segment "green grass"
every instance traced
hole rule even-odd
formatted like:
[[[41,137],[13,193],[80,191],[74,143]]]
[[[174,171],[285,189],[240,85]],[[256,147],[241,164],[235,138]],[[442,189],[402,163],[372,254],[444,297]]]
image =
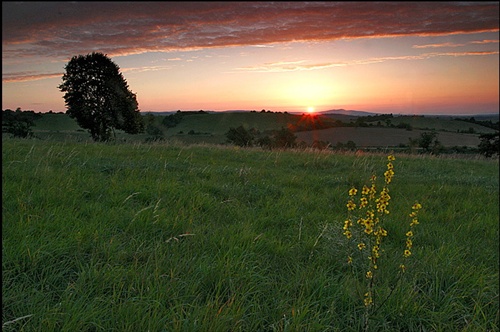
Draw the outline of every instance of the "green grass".
[[[385,148],[409,144],[409,138],[418,139],[423,132],[434,130],[438,133],[437,138],[444,147],[460,147],[477,148],[480,142],[479,134],[494,132],[494,130],[480,125],[445,117],[441,118],[425,117],[396,116],[391,119],[391,124],[396,125],[403,123],[411,124],[414,130],[409,131],[404,129],[385,127],[336,127],[328,129],[296,132],[297,142],[304,142],[310,146],[315,140],[328,142],[334,146],[338,143],[354,142],[358,148]],[[288,113],[234,112],[220,112],[218,113],[196,114],[186,115],[176,127],[168,128],[161,125],[165,115],[155,115],[155,122],[158,128],[162,128],[163,134],[166,140],[187,144],[227,144],[226,134],[230,128],[236,128],[243,125],[246,129],[256,128],[263,134],[270,135],[270,131],[280,129],[289,125],[303,125],[311,122],[311,117]],[[92,142],[90,135],[86,130],[79,127],[75,120],[64,114],[45,114],[35,121],[35,126],[32,128],[36,137],[46,140],[69,140],[81,142]],[[339,115],[319,116],[311,126],[319,128],[318,123],[323,124],[337,120],[349,123],[355,118]],[[121,141],[134,142],[145,142],[150,136],[146,133],[135,135],[130,135],[117,130],[117,139]],[[475,134],[466,133],[470,128],[474,128]],[[381,121],[381,125],[385,125],[385,121]],[[373,121],[372,125],[378,124]]]
[[[157,144],[107,144],[9,139],[2,140],[2,322],[4,331],[357,331],[362,327],[363,303],[358,294],[364,281],[348,271],[341,229],[346,215],[347,192],[352,185],[359,186],[367,182],[372,172],[384,172],[386,155],[376,154],[362,155],[304,151],[269,151],[205,145]],[[468,160],[426,156],[396,155],[394,181],[391,185],[391,211],[384,255],[381,259],[379,290],[385,294],[393,284],[399,261],[393,257],[403,251],[409,209],[416,199],[423,204],[414,240],[414,254],[405,279],[369,323],[373,331],[498,331],[499,225],[499,160],[474,159]]]

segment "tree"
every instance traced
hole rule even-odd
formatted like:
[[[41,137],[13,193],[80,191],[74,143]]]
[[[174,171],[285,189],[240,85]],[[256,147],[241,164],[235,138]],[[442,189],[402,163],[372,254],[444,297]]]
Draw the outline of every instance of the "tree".
[[[487,158],[500,154],[499,139],[499,133],[498,131],[494,133],[488,133],[482,134],[479,136],[480,140],[480,143],[478,147],[480,153],[487,157]]]
[[[420,137],[418,141],[418,146],[424,150],[424,152],[430,152],[437,153],[441,150],[442,146],[440,142],[437,139],[437,133],[433,131],[434,132],[424,132],[420,134]]]
[[[74,56],[65,67],[66,72],[62,78],[63,82],[59,87],[60,91],[65,93],[64,97],[67,108],[67,113],[70,117],[75,118],[80,127],[88,130],[95,141],[107,141],[115,136],[115,129],[122,130],[130,134],[137,134],[144,131],[144,121],[139,112],[135,94],[130,91],[127,83],[120,72],[119,67],[104,54],[93,52],[93,54]]]
[[[145,128],[145,132],[150,136],[146,138],[146,141],[150,142],[151,141],[159,141],[164,139],[164,135],[162,130],[156,125],[156,116],[150,113],[149,113],[144,116],[146,125]]]
[[[290,129],[282,127],[280,130],[274,132],[273,136],[274,140],[274,146],[278,148],[292,148],[296,146],[296,138],[297,138],[293,132]]]
[[[243,126],[240,126],[236,128],[230,128],[228,132],[225,134],[228,141],[229,142],[231,142],[236,145],[244,147],[248,147],[253,145],[253,142],[255,138],[255,136],[251,131],[247,131]]]
[[[33,136],[33,132],[31,128],[34,124],[34,120],[41,116],[38,114],[36,114],[32,111],[23,111],[18,107],[15,112],[9,109],[4,110],[2,113],[2,131],[5,132],[10,133],[13,137],[28,138]]]

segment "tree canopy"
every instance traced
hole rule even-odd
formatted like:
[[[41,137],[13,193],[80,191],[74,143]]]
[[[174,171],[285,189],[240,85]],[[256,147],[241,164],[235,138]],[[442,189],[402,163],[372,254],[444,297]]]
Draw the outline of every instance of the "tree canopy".
[[[22,111],[21,108],[17,108],[15,112],[13,110],[9,109],[2,111],[2,132],[10,133],[14,137],[26,138],[34,136],[31,127],[35,125],[34,121],[42,115],[37,114],[32,111]]]
[[[116,64],[112,60],[102,53],[95,52],[90,54],[74,56],[65,67],[66,72],[62,78],[63,82],[59,87],[60,91],[65,93],[64,97],[67,108],[67,114],[76,120],[80,127],[88,130],[95,141],[108,141],[115,133],[115,129],[122,130],[130,134],[137,134],[144,131],[144,121],[139,112],[136,95],[130,91],[127,83]]]

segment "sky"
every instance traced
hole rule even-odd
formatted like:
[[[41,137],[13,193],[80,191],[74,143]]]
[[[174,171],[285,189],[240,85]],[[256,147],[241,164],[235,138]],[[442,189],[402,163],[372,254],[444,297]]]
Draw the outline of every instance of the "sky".
[[[73,56],[102,52],[118,65],[131,90],[136,95],[141,112],[202,110],[211,111],[242,110],[304,112],[312,108],[316,111],[341,109],[380,113],[409,114],[472,114],[499,113],[499,2],[205,2],[38,2],[16,2],[2,1],[2,109],[66,112],[63,94],[59,89],[66,65]]]

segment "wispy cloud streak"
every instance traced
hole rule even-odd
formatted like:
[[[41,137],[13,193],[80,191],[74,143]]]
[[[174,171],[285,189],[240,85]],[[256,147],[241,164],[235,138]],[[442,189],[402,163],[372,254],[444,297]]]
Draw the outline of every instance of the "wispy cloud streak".
[[[368,58],[368,59],[343,62],[317,63],[313,63],[307,64],[305,60],[290,62],[286,62],[266,63],[261,65],[236,68],[233,72],[278,72],[299,71],[323,69],[328,68],[370,64],[381,63],[389,61],[398,61],[421,60],[437,57],[450,56],[456,57],[465,56],[475,56],[498,55],[499,51],[479,51],[477,52],[435,52],[418,55],[383,57]]]
[[[454,47],[462,47],[467,45],[468,44],[486,44],[499,43],[499,40],[483,40],[479,41],[472,41],[466,44],[446,43],[434,44],[418,45],[414,45],[411,47],[418,49],[429,48],[433,48]]]
[[[54,78],[61,78],[64,73],[42,73],[42,74],[35,72],[16,72],[12,73],[2,73],[2,82],[5,83],[20,82],[33,81]]]

